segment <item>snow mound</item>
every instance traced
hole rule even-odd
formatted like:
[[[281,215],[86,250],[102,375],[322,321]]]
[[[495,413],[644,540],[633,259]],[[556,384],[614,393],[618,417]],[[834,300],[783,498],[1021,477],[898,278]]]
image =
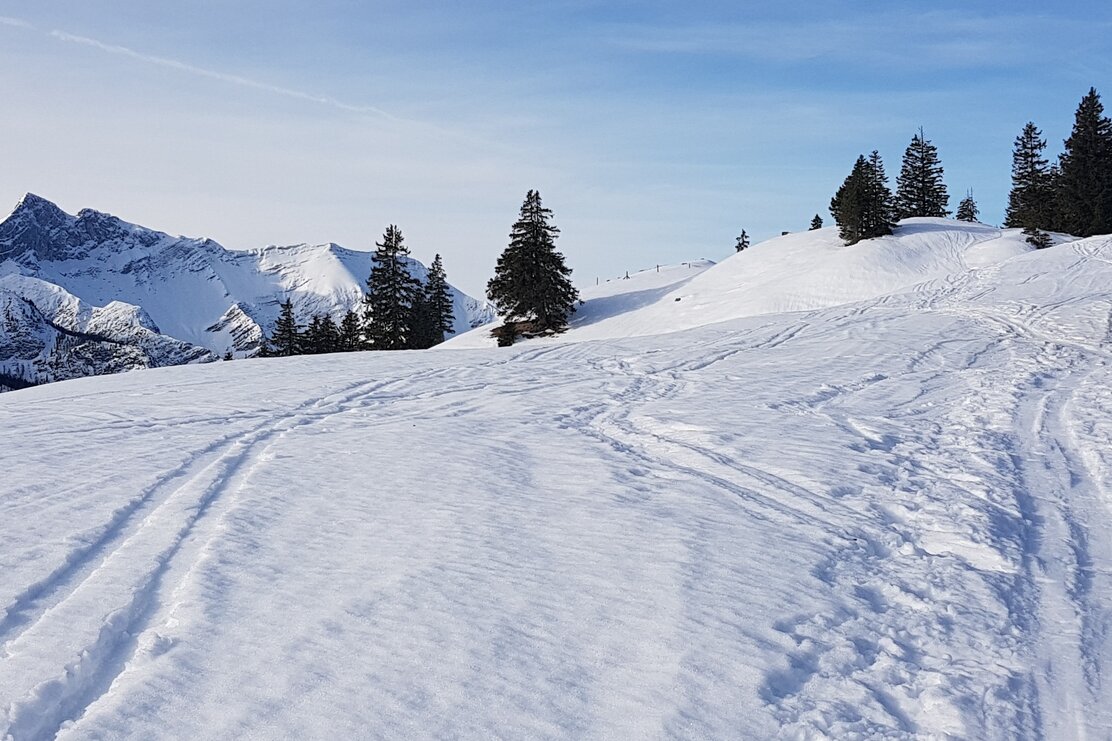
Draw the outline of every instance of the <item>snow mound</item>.
[[[946,219],[920,218],[903,220],[892,235],[845,246],[834,227],[786,235],[759,243],[714,265],[702,261],[670,267],[657,275],[653,269],[582,291],[583,304],[572,318],[569,330],[559,337],[540,339],[532,342],[580,341],[668,333],[743,317],[810,310],[876,298],[919,284],[1001,262],[1033,250],[1020,231]],[[452,339],[447,346],[457,348],[494,346],[487,327]]]

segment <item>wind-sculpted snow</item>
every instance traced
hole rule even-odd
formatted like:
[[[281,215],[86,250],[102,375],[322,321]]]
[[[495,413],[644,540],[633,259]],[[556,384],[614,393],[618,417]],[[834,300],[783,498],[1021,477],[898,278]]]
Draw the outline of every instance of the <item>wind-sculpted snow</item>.
[[[1111,737],[1112,599],[1112,240],[1096,238],[1032,253],[862,302],[798,313],[760,316],[652,337],[507,348],[256,360],[161,369],[16,391],[2,397],[0,426],[21,432],[0,448],[0,737],[25,738],[899,738],[1056,739]]]

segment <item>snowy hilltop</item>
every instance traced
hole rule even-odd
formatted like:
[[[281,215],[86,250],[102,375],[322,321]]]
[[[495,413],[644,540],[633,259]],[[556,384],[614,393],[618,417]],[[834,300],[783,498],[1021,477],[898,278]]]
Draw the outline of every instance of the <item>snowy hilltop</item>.
[[[1112,237],[1092,237],[1033,251],[1017,231],[926,218],[904,222],[892,236],[842,247],[826,229],[772,240],[713,265],[704,261],[644,271],[588,289],[567,333],[509,347],[260,359],[175,367],[53,384],[4,395],[0,428],[21,431],[0,448],[0,736],[14,739],[155,738],[876,738],[1059,739],[1112,737],[1112,414]],[[88,311],[58,295],[84,328],[118,321],[163,327],[159,309]],[[452,342],[490,345],[489,330],[479,329]]]
[[[660,334],[745,317],[814,309],[880,297],[915,285],[963,275],[975,268],[985,267],[1034,250],[1019,229],[1002,229],[982,224],[939,218],[914,218],[903,220],[892,235],[845,246],[835,226],[768,239],[717,264],[704,260],[650,268],[586,288],[566,333],[534,342],[561,342]],[[495,346],[488,327],[460,335],[446,345],[455,348]],[[1058,242],[1068,239],[1060,235],[1053,238]]]
[[[128,369],[210,361],[229,351],[238,357],[253,354],[277,317],[279,302],[290,297],[299,315],[328,314],[339,320],[348,309],[358,307],[371,266],[371,253],[345,249],[334,244],[278,246],[246,251],[228,250],[211,240],[176,237],[131,224],[108,214],[86,209],[72,217],[41,197],[28,193],[0,226],[0,387],[64,379]],[[489,305],[452,288],[456,332],[470,329],[494,318]],[[408,270],[422,280],[427,272],[422,264],[409,258]]]

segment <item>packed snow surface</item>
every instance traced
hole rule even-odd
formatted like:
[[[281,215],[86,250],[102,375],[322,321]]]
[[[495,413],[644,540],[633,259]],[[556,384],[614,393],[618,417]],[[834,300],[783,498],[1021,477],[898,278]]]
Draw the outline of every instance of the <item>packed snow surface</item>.
[[[165,738],[837,738],[1112,738],[1112,640],[1112,239],[1095,238],[1028,253],[1005,234],[960,247],[970,230],[940,230],[938,271],[915,255],[923,280],[894,279],[861,301],[852,282],[762,297],[741,286],[736,300],[782,312],[730,318],[727,265],[761,262],[744,254],[690,277],[643,278],[706,305],[711,326],[602,342],[535,342],[504,349],[379,353],[225,362],[63,382],[0,396],[0,652],[0,735],[14,739]],[[674,297],[665,292],[637,310],[663,312]],[[976,245],[997,253],[973,270]],[[696,321],[688,313],[661,331]]]

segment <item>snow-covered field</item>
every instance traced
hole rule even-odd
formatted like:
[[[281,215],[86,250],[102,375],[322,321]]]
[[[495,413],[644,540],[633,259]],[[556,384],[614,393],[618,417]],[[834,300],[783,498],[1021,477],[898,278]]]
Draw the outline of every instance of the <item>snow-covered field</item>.
[[[599,287],[577,317],[579,326],[560,339],[500,349],[463,349],[237,361],[76,380],[0,396],[0,737],[40,738],[838,738],[1112,738],[1112,513],[1112,238],[1095,238],[1028,253],[1015,235],[977,226],[904,230],[921,248],[870,262],[851,247],[840,253],[814,234],[816,261],[795,289],[744,285],[739,273],[780,271],[770,242],[714,266],[681,267]],[[859,264],[876,270],[838,283],[829,276]]]

